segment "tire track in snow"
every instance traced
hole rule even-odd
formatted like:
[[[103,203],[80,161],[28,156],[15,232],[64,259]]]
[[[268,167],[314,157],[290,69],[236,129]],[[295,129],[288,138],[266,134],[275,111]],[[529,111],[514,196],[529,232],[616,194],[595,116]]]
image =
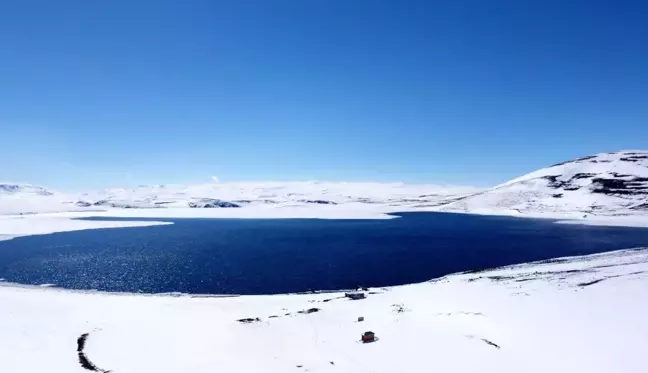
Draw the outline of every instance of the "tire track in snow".
[[[84,350],[87,339],[89,337],[89,333],[83,333],[77,340],[77,350],[79,363],[84,369],[96,372],[103,373],[109,373],[112,371],[102,369],[93,364],[86,356]]]

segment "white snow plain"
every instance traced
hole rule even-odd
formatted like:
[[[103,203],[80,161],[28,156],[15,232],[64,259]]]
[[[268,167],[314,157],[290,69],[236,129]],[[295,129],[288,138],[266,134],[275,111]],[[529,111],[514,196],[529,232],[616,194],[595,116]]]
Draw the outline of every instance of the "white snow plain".
[[[59,373],[84,372],[81,363],[103,372],[123,373],[300,372],[471,372],[554,372],[625,373],[646,371],[645,347],[648,343],[648,249],[641,249],[531,263],[475,273],[456,274],[419,284],[369,290],[366,300],[349,300],[341,293],[294,295],[226,297],[155,296],[97,293],[11,285],[0,286],[0,373]],[[360,343],[360,335],[366,331],[375,331],[378,341],[366,344]],[[87,333],[86,340],[79,345],[78,340]],[[251,318],[250,324],[236,321]]]

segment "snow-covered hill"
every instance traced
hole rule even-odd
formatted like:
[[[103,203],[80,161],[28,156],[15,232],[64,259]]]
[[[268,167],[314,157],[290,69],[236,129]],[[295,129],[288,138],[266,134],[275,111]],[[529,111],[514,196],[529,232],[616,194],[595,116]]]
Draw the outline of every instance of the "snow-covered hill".
[[[492,188],[461,199],[442,207],[442,211],[456,211],[482,213],[517,213],[537,215],[566,215],[575,214],[586,215],[590,214],[599,215],[648,215],[648,151],[637,150],[597,154],[561,163],[533,172]]]

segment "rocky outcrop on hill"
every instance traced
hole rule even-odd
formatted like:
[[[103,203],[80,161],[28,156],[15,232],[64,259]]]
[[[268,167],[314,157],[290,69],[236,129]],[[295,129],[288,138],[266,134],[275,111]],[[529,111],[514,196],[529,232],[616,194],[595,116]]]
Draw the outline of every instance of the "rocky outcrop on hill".
[[[482,192],[471,195],[443,207],[445,211],[485,212],[492,211],[517,211],[523,213],[533,212],[540,213],[573,213],[571,212],[611,215],[635,214],[643,210],[648,210],[648,151],[636,150],[597,154],[557,164],[528,174]]]

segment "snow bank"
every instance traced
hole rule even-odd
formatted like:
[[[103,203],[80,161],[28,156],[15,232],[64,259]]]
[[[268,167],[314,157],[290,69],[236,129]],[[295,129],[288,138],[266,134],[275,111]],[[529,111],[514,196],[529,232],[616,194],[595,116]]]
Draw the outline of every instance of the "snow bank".
[[[73,292],[47,288],[0,286],[0,371],[16,373],[39,372],[58,373],[83,372],[81,364],[90,364],[98,370],[123,373],[232,372],[416,372],[420,371],[505,373],[510,372],[643,372],[645,367],[644,349],[648,341],[648,300],[648,250],[632,250],[522,265],[475,273],[453,275],[425,283],[374,290],[363,300],[347,300],[341,293],[325,294],[202,298]],[[364,331],[373,331],[379,339],[375,343],[363,344],[358,341]],[[250,318],[250,323],[236,321]]]
[[[140,227],[158,225],[173,224],[168,222],[144,221],[91,221],[70,219],[71,217],[82,216],[84,213],[61,213],[59,217],[57,214],[28,215],[20,216],[0,216],[0,240],[4,240],[22,236],[47,234],[61,232],[91,229],[106,228]]]
[[[588,216],[590,217],[568,220],[563,220],[557,221],[557,223],[564,224],[583,224],[587,225],[610,226],[639,227],[648,227],[648,217],[644,216],[626,216],[610,217]],[[563,219],[565,217],[559,217],[559,219]]]

